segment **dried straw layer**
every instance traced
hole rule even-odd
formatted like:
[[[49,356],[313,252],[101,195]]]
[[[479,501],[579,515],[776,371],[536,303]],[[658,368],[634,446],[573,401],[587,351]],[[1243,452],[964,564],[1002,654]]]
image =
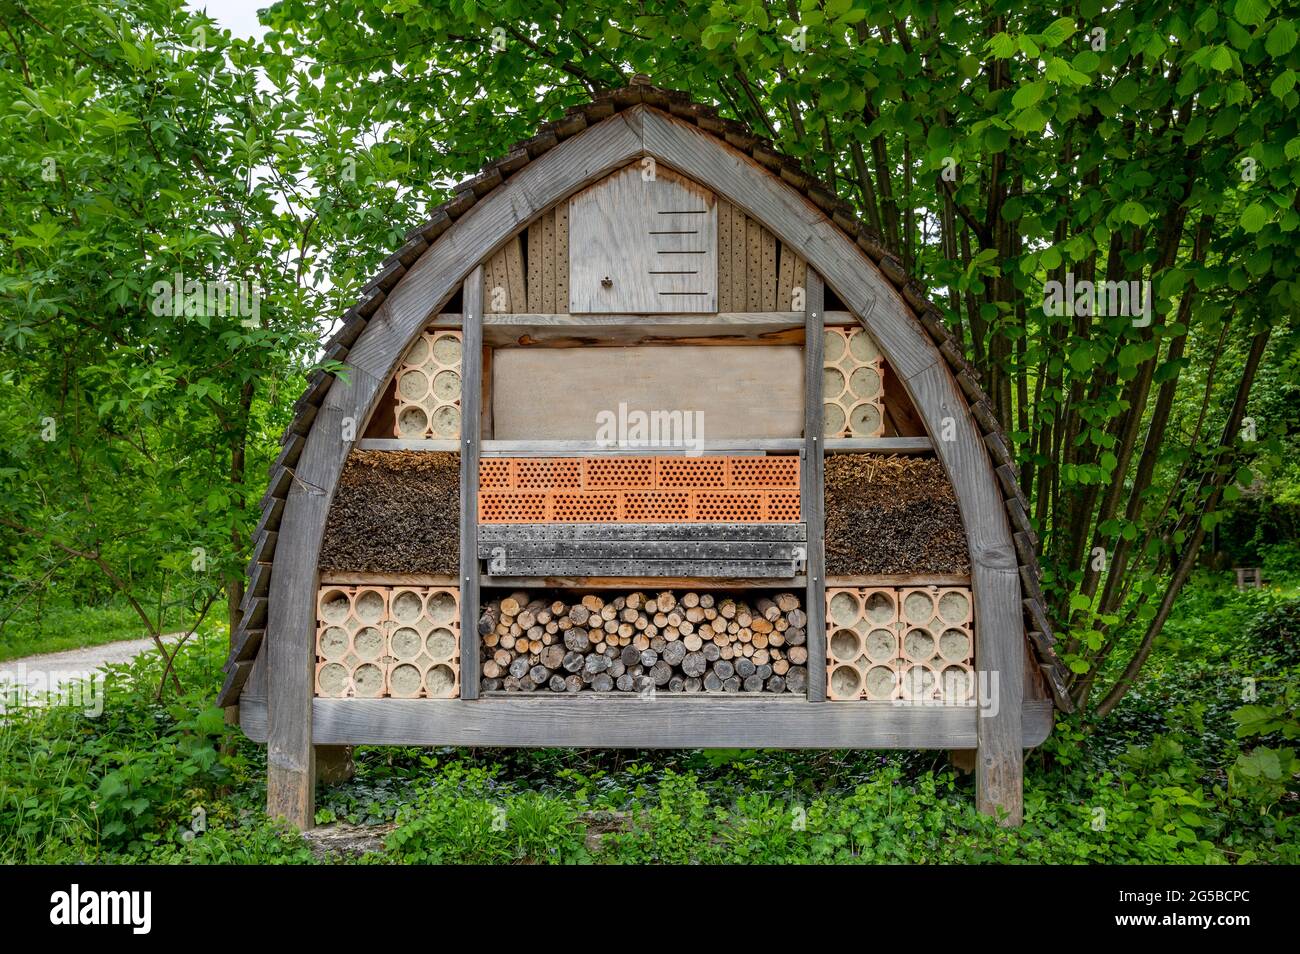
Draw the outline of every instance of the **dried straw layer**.
[[[967,542],[954,492],[938,461],[928,458],[850,454],[829,455],[825,462],[826,555],[828,576],[850,576],[884,574],[965,574],[970,570]]]
[[[459,575],[459,454],[403,451],[353,451],[348,458],[326,523],[320,558],[321,570],[364,572],[417,573]]]

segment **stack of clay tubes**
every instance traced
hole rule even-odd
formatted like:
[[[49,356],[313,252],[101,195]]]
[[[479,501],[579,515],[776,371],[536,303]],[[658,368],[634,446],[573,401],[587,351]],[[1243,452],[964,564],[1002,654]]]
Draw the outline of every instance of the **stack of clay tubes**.
[[[318,591],[316,696],[332,698],[456,698],[459,690],[459,592],[451,587],[326,586]]]
[[[823,416],[825,436],[833,438],[866,438],[882,436],[884,431],[884,394],[882,374],[882,357],[874,341],[864,328],[858,327],[829,327],[824,332]]]
[[[975,702],[975,676],[973,666],[972,598],[969,587],[922,587],[844,587],[827,589],[827,696],[832,701],[865,700],[961,705]]]
[[[461,368],[462,342],[461,331],[426,330],[415,341],[401,360],[396,379],[396,394],[395,435],[403,439],[458,439],[460,432]]]

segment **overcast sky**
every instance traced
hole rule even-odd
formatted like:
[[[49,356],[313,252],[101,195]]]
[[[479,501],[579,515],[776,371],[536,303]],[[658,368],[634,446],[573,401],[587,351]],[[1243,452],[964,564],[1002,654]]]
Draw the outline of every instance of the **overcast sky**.
[[[275,0],[188,0],[187,7],[194,10],[205,10],[222,28],[230,30],[237,38],[261,37],[266,29],[258,22],[257,9],[269,7]]]

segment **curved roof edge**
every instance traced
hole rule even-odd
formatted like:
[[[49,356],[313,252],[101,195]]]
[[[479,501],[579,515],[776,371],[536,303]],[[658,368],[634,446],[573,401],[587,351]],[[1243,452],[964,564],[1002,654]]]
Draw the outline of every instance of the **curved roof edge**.
[[[928,300],[924,286],[905,272],[901,260],[856,216],[856,210],[774,145],[739,122],[719,116],[715,107],[693,101],[686,92],[656,87],[638,76],[630,85],[601,93],[592,102],[567,108],[563,118],[544,124],[534,136],[513,145],[503,158],[487,162],[478,174],[455,186],[452,197],[433,210],[425,222],[407,234],[405,243],[382,263],[379,273],[364,287],[357,304],[344,313],[342,324],[326,345],[324,358],[345,363],[350,349],[387,296],[414,263],[450,226],[484,197],[533,160],[570,137],[620,111],[642,105],[655,107],[694,125],[752,158],[807,198],[867,254],[912,309],[952,371],[965,396],[991,458],[1008,515],[1018,560],[1027,633],[1039,668],[1058,708],[1071,712],[1066,668],[1054,651],[1055,639],[1040,586],[1041,572],[1037,554],[1038,538],[1030,523],[1029,502],[1019,486],[1012,447],[980,382],[979,372],[966,360],[958,341],[944,323],[941,310]],[[307,389],[293,406],[293,418],[281,441],[282,449],[269,469],[268,488],[260,503],[261,517],[253,536],[252,558],[246,572],[247,588],[217,704],[223,706],[236,705],[265,633],[269,586],[277,532],[300,453],[334,376],[319,369],[311,375]]]

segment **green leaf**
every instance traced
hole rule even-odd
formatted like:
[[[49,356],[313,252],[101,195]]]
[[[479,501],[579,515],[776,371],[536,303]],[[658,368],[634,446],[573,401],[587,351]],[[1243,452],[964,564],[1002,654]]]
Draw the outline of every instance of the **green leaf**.
[[[1036,103],[1043,98],[1047,88],[1046,80],[1021,85],[1013,95],[1012,104],[1016,109],[1024,109]]]
[[[1233,17],[1240,23],[1253,26],[1263,24],[1268,17],[1270,12],[1269,4],[1263,0],[1236,0],[1233,10]]]
[[[1056,20],[1046,28],[1041,35],[1045,44],[1052,47],[1058,46],[1066,40],[1076,32],[1076,26],[1074,20],[1068,17],[1063,17]]]
[[[1259,232],[1269,220],[1269,211],[1261,202],[1255,202],[1246,208],[1240,217],[1239,224],[1245,232],[1253,234]]]
[[[1295,46],[1297,39],[1297,31],[1295,25],[1289,20],[1285,18],[1279,18],[1269,32],[1265,44],[1266,52],[1275,59],[1286,56]]]
[[[1232,68],[1233,64],[1233,58],[1229,49],[1225,46],[1220,45],[1215,47],[1209,58],[1209,67],[1217,72],[1224,72]]]
[[[1270,93],[1276,98],[1281,99],[1285,97],[1295,85],[1296,81],[1296,73],[1290,69],[1285,69],[1275,77],[1270,86]]]

